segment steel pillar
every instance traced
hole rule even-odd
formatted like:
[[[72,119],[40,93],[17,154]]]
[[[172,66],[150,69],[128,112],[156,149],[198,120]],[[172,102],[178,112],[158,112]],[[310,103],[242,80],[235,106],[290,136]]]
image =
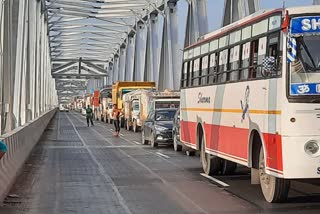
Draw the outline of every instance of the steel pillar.
[[[125,80],[125,76],[126,62],[126,45],[124,44],[123,43],[120,47],[120,51],[119,55],[120,53],[119,64],[119,81],[123,81]]]
[[[114,57],[113,72],[113,82],[115,82],[119,81],[119,58],[118,54],[115,54]]]
[[[147,31],[145,23],[142,21],[138,21],[136,27],[137,25],[136,36],[135,56],[134,75],[134,81],[144,81],[145,73],[145,63],[146,51],[146,47]]]
[[[207,1],[205,0],[189,0],[188,13],[187,20],[187,24],[185,38],[185,47],[186,47],[197,42],[199,38],[200,37],[205,34],[208,33],[208,29],[207,8]]]
[[[2,89],[7,93],[3,93],[3,99],[2,104],[3,109],[2,126],[2,133],[8,132],[12,130],[14,126],[13,107],[14,85],[15,63],[16,37],[17,39],[17,20],[12,17],[17,17],[19,5],[19,1],[5,1],[4,4],[4,43],[3,41],[4,53],[6,53],[3,57],[4,60],[3,65],[4,65],[3,70],[4,71],[3,76],[3,80]]]
[[[108,72],[107,83],[108,85],[112,85],[114,81],[113,78],[113,62],[109,62],[108,68]]]
[[[253,13],[254,13],[260,9],[260,0],[225,0],[224,12],[222,26],[224,26],[229,25],[229,24],[239,20]]]
[[[0,136],[2,133],[2,122],[4,109],[3,108],[3,87],[4,67],[4,48],[3,44],[4,40],[4,10],[5,6],[4,1],[0,1]]]
[[[159,28],[158,18],[158,14],[154,12],[149,15],[149,19],[147,44],[146,65],[146,80],[149,81],[155,81],[157,84],[159,77],[159,67],[160,53],[161,49],[159,43],[158,26]]]
[[[180,75],[179,64],[181,64],[181,57],[179,57],[178,33],[177,10],[177,0],[170,0],[165,2],[165,6],[164,10],[165,16],[163,33],[162,42],[161,56],[160,63],[160,68],[158,86],[159,90],[169,89],[174,90],[178,89],[180,85]]]
[[[134,75],[134,68],[135,50],[135,34],[134,32],[130,32],[127,39],[126,57],[126,62],[125,79],[127,81],[133,81]]]

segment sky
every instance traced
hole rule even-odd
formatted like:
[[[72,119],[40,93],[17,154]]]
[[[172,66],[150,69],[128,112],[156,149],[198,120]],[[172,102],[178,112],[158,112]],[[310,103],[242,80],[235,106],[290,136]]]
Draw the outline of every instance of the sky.
[[[209,32],[211,32],[215,30],[220,27],[221,27],[222,15],[223,17],[224,0],[207,0],[207,3]],[[178,6],[179,32],[185,32],[185,28],[186,24],[185,22],[187,14],[187,5],[186,0],[181,0],[177,3],[179,4]],[[283,1],[281,0],[260,0],[262,10],[263,9],[278,8],[282,8]],[[286,0],[286,7],[300,6],[311,5],[313,2],[313,0]],[[179,41],[182,42],[184,41],[184,33],[180,33],[179,36]]]

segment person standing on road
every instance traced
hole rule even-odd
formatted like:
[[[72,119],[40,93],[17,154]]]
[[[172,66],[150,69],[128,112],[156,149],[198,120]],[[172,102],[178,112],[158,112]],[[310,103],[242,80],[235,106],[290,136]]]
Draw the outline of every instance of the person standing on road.
[[[5,154],[7,152],[7,148],[6,144],[2,141],[0,141],[0,161],[1,159]]]
[[[115,133],[114,134],[115,136],[119,136],[120,128],[120,111],[117,106],[115,103],[113,106],[113,114],[112,112],[115,129]]]
[[[91,125],[94,126],[93,121],[93,111],[88,104],[86,111],[86,117],[88,128],[89,126],[89,122],[91,122]]]

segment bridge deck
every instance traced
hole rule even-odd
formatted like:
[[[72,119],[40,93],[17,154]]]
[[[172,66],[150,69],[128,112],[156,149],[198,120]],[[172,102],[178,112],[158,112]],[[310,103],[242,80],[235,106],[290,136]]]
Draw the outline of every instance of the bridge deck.
[[[271,205],[265,202],[259,190],[259,186],[250,186],[249,175],[245,169],[240,169],[238,175],[220,178],[231,186],[224,189],[200,176],[201,170],[198,158],[188,157],[180,153],[173,152],[171,148],[163,147],[155,150],[140,144],[141,139],[140,134],[122,131],[123,136],[116,138],[112,136],[112,126],[104,123],[96,123],[94,127],[86,127],[85,118],[76,113],[70,112],[68,113],[58,113],[48,127],[24,167],[3,207],[0,209],[0,213],[18,214],[84,213],[103,214],[112,213],[116,214],[129,213],[147,214],[154,213],[251,213],[261,211],[290,212],[317,213],[320,207],[319,183],[315,184],[293,183],[294,190],[290,192],[291,202],[285,204]]]

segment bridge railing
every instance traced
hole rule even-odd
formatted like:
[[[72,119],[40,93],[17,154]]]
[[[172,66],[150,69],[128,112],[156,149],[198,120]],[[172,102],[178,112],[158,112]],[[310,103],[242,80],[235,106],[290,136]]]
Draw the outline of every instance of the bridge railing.
[[[0,203],[2,202],[14,183],[15,180],[23,165],[29,156],[32,150],[39,140],[51,120],[56,113],[57,109],[52,110],[48,111],[41,116],[12,131],[1,136],[0,135],[0,140],[3,140],[6,144],[8,148],[8,151],[3,157],[0,161]]]

